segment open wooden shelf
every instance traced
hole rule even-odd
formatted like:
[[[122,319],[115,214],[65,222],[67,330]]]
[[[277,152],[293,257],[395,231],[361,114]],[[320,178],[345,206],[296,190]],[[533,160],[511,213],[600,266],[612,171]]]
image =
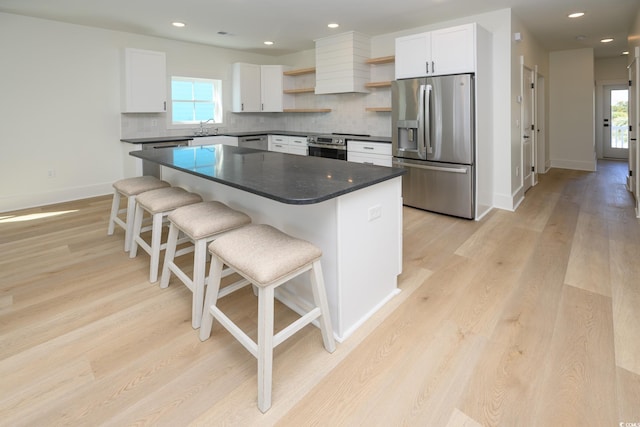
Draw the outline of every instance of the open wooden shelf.
[[[303,88],[291,89],[287,89],[283,90],[283,93],[288,94],[310,93],[314,93],[315,92],[315,88],[313,87],[309,87],[311,88]]]
[[[375,112],[391,112],[391,108],[389,107],[366,107],[366,111]]]
[[[392,83],[391,81],[380,81],[378,82],[370,82],[365,84],[365,87],[372,88],[386,87],[390,87]]]
[[[295,108],[291,109],[283,109],[283,112],[288,113],[318,113],[331,112],[332,110],[328,108]]]
[[[386,57],[371,58],[367,60],[366,61],[367,64],[383,64],[388,63],[395,62],[395,56],[384,56]]]
[[[291,70],[285,71],[284,70],[283,75],[290,76],[295,76],[307,74],[311,74],[316,72],[316,68],[314,67],[309,67],[311,68],[306,68]]]

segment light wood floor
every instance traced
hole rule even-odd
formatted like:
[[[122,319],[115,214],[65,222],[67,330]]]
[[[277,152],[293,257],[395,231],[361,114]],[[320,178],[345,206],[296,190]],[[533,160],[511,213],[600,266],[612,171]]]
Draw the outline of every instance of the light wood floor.
[[[256,407],[256,360],[222,328],[216,326],[210,340],[202,344],[190,324],[190,293],[173,279],[166,291],[148,283],[148,256],[143,253],[131,261],[122,250],[122,231],[106,236],[110,196],[0,215],[0,426],[124,425],[443,426],[617,426],[621,423],[640,423],[640,225],[633,212],[631,197],[624,188],[625,163],[600,161],[598,173],[554,170],[543,176],[515,213],[495,210],[478,223],[404,208],[404,271],[398,282],[403,291],[330,355],[323,350],[319,329],[308,327],[276,349],[272,409],[263,416]],[[255,331],[256,302],[249,289],[223,302],[239,324]],[[276,313],[278,327],[295,317],[281,305]]]

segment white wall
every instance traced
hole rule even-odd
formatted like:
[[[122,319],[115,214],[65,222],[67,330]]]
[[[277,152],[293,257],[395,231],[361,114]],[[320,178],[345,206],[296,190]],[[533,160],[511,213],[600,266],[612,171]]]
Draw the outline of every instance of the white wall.
[[[123,176],[122,169],[120,95],[120,51],[126,46],[167,52],[167,69],[169,74],[199,75],[230,80],[230,63],[237,61],[268,63],[275,58],[231,50],[68,24],[0,13],[0,95],[0,114],[2,118],[0,141],[2,148],[0,159],[0,212],[110,193],[112,183]],[[223,96],[230,100],[230,86],[225,85]],[[164,130],[163,114],[158,126]]]
[[[549,132],[551,165],[554,167],[592,171],[596,171],[594,113],[595,115],[594,92],[594,63],[593,48],[550,52],[550,59],[549,100],[550,110]]]
[[[511,63],[511,97],[510,102],[511,110],[510,135],[511,161],[510,165],[511,193],[512,208],[516,207],[524,199],[523,172],[523,161],[522,138],[523,133],[520,126],[522,110],[522,104],[518,102],[517,97],[523,93],[522,65],[532,70],[537,70],[540,76],[549,76],[549,70],[548,53],[522,23],[516,15],[512,16],[511,43],[512,58]],[[548,141],[548,133],[546,123],[548,123],[548,105],[544,105],[545,116],[538,119],[544,122],[538,126],[544,133],[542,141]],[[542,158],[537,160],[542,164],[546,164],[546,155],[549,151],[542,148],[539,152]],[[542,98],[545,103],[548,98],[547,85],[543,88],[545,92]],[[520,41],[514,40],[517,32],[520,36]]]

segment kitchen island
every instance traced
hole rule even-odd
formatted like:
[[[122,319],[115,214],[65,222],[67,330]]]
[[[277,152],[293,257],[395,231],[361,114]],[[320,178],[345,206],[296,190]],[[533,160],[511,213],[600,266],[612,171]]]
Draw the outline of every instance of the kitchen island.
[[[401,181],[404,169],[372,166],[330,159],[300,156],[220,145],[210,146],[166,148],[130,152],[132,156],[160,164],[162,168],[162,178],[173,184],[198,193],[206,200],[218,200],[251,216],[254,223],[266,223],[294,236],[309,240],[323,250],[322,266],[334,331],[337,340],[342,341],[386,302],[398,293],[397,278],[402,269],[402,212]],[[278,299],[297,312],[303,311],[293,300],[313,301],[308,286],[294,281],[277,294]]]

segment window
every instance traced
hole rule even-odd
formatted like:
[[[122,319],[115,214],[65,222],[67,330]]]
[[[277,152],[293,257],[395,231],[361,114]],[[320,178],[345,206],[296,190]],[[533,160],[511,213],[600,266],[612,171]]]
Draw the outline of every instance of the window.
[[[220,80],[172,76],[171,81],[171,116],[173,125],[190,125],[195,124],[212,119],[214,123],[222,123],[222,86]]]

